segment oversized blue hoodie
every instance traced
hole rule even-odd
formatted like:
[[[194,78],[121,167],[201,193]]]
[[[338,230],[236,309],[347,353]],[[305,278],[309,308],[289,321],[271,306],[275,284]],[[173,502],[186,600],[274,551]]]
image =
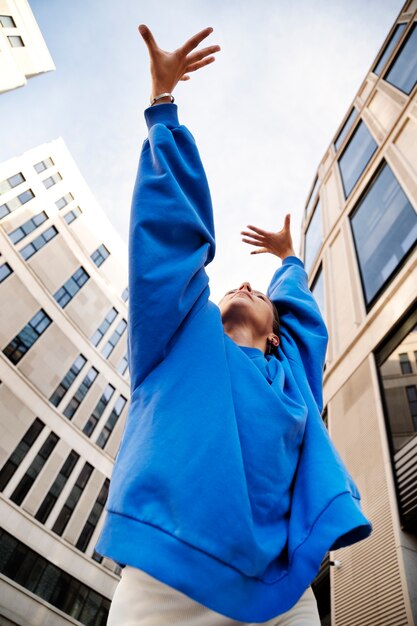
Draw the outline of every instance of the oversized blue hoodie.
[[[192,134],[178,122],[176,104],[160,104],[144,111],[150,135],[144,143],[132,203],[129,250],[129,359],[131,382],[131,400],[125,429],[113,471],[104,526],[96,550],[119,563],[137,567],[215,611],[242,622],[264,622],[292,607],[314,578],[327,551],[360,541],[371,533],[371,525],[361,511],[359,492],[329,437],[322,420],[322,376],[328,333],[309,287],[301,259],[288,256],[272,278],[268,294],[279,310],[281,329],[277,356],[266,356],[257,348],[239,347],[224,332],[218,307],[210,301],[206,265],[213,259],[215,248],[212,207],[205,173]]]

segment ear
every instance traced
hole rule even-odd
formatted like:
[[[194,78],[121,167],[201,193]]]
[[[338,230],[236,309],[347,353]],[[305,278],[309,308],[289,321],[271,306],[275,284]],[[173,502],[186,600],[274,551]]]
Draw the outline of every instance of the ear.
[[[268,342],[270,342],[275,348],[278,347],[279,343],[280,343],[279,338],[276,334],[270,334],[268,337]]]

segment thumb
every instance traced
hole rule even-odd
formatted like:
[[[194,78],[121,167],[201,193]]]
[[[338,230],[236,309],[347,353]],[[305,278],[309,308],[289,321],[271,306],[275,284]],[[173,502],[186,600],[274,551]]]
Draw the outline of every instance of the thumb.
[[[149,51],[153,50],[158,47],[157,46],[156,42],[150,30],[146,25],[142,24],[138,27],[139,32],[141,35],[147,46]]]
[[[284,227],[287,230],[291,229],[290,228],[291,216],[292,215],[288,214],[285,216]]]

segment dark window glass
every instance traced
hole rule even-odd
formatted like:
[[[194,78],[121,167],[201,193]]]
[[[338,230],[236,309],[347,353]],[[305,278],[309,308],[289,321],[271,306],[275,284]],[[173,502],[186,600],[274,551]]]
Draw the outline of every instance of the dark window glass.
[[[118,314],[117,308],[112,307],[112,308],[108,313],[103,321],[95,332],[91,338],[91,342],[92,342],[94,346],[97,346]]]
[[[7,192],[11,189],[14,188],[25,181],[24,175],[20,172],[0,182],[0,195],[1,195]]]
[[[129,296],[129,291],[127,286],[123,291],[121,295],[122,300],[126,302],[127,301]]]
[[[380,75],[381,71],[385,65],[388,59],[395,47],[406,27],[406,24],[400,24],[396,26],[396,27],[392,35],[384,49],[373,71],[376,75]]]
[[[97,424],[99,420],[106,408],[116,389],[110,384],[108,384],[96,406],[93,412],[89,418],[82,431],[89,437],[90,437]]]
[[[0,491],[3,491],[13,475],[40,434],[45,425],[39,418],[36,418],[8,459],[0,471]]]
[[[98,374],[98,371],[92,366],[89,371],[85,377],[72,398],[66,407],[63,413],[68,419],[72,419],[72,418],[80,405],[87,394]]]
[[[384,163],[371,184],[365,195],[353,212],[351,219],[356,251],[358,257],[367,304],[369,305],[379,291],[387,282],[411,248],[415,245],[417,238],[417,215],[388,165]]]
[[[25,247],[20,250],[20,253],[25,260],[29,259],[32,256],[45,245],[50,240],[58,234],[58,232],[54,225],[46,230]]]
[[[79,206],[67,212],[69,213],[65,214],[64,218],[67,224],[71,224],[82,212]]]
[[[11,239],[12,243],[16,244],[33,231],[49,218],[44,211],[42,211],[27,221],[19,227],[8,233],[9,238]]]
[[[19,194],[18,199],[20,203],[20,204],[24,204],[28,202],[35,197],[35,196],[32,190],[30,189],[29,189]]]
[[[62,180],[62,177],[59,172],[56,173],[42,181],[46,189],[48,189],[54,185]]]
[[[361,121],[358,125],[338,161],[345,195],[346,199],[350,194],[373,155],[377,149],[377,145],[370,133],[365,124]]]
[[[110,606],[109,600],[78,580],[74,578],[2,529],[0,529],[0,573],[14,581],[49,603],[87,626],[105,626]]]
[[[417,81],[417,33],[416,22],[412,28],[384,77],[385,80],[407,94],[410,94]]]
[[[73,195],[71,193],[67,193],[67,194],[58,200],[55,203],[58,209],[60,210],[65,207],[69,203],[73,201],[74,199]]]
[[[10,42],[11,47],[24,47],[25,45],[22,38],[19,36],[8,36],[9,44]]]
[[[59,290],[54,294],[54,298],[63,309],[68,303],[78,292],[83,285],[89,278],[88,273],[81,266]]]
[[[125,354],[117,366],[117,371],[122,375],[124,375],[128,367],[128,356],[129,355]]]
[[[308,214],[315,200],[317,191],[319,185],[319,181],[318,177],[316,177],[308,202],[305,211],[305,215],[309,215]]]
[[[75,547],[84,552],[87,548],[88,544],[100,518],[106,502],[108,493],[109,481],[107,478],[103,484],[96,501],[82,530]]]
[[[41,173],[43,171],[54,165],[52,158],[48,158],[34,165],[34,169],[35,169],[37,173]]]
[[[417,389],[416,385],[411,385],[406,387],[407,398],[409,406],[410,416],[413,422],[414,430],[417,431]]]
[[[127,323],[125,319],[122,319],[119,323],[115,330],[112,334],[108,341],[104,346],[102,350],[102,354],[106,359],[110,355],[119,341],[126,329]]]
[[[65,461],[60,470],[53,483],[36,513],[35,518],[40,522],[45,523],[51,511],[63,489],[77,462],[79,458],[79,454],[72,450]]]
[[[105,260],[109,255],[110,254],[107,248],[102,244],[103,245],[100,245],[98,249],[91,254],[91,258],[95,264],[99,267]]]
[[[352,127],[354,122],[356,119],[358,114],[357,109],[353,108],[348,118],[340,132],[337,137],[334,144],[336,150],[338,150]]]
[[[0,23],[2,27],[9,28],[16,28],[16,25],[14,20],[12,16],[4,15],[0,15]]]
[[[104,448],[119,418],[127,402],[126,398],[120,395],[107,421],[96,442],[97,446],[101,448]]]
[[[93,471],[93,467],[89,463],[85,463],[72,489],[51,530],[59,535],[62,535],[80,498],[85,487]]]
[[[311,288],[312,293],[319,307],[319,308],[324,320],[325,318],[325,299],[324,284],[322,267],[321,266],[317,273]]]
[[[10,267],[8,263],[3,263],[5,264],[0,265],[0,283],[4,281],[13,271],[11,267]]]
[[[17,364],[24,355],[30,349],[40,336],[51,323],[52,321],[46,313],[41,309],[29,322],[15,338],[4,348],[3,352],[13,364]]]
[[[399,354],[399,360],[402,374],[411,374],[412,372],[411,364],[409,360],[408,355],[407,353],[403,353]]]
[[[305,235],[304,258],[304,263],[306,272],[309,272],[320,248],[322,241],[322,237],[321,210],[320,203],[318,203],[315,209],[306,232]]]
[[[50,401],[54,406],[58,406],[60,402],[65,395],[79,373],[86,363],[86,359],[81,353],[74,362],[56,389],[50,397]]]
[[[26,496],[41,471],[56,445],[59,439],[55,433],[51,433],[43,444],[24,475],[12,494],[10,498],[15,504],[20,505]]]

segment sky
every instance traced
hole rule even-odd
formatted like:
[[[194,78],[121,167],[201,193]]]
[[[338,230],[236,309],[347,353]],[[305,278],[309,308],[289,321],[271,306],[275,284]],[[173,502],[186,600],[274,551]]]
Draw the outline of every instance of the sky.
[[[56,71],[32,78],[25,87],[0,95],[1,120],[0,161],[16,156],[37,145],[62,137],[95,196],[121,237],[127,242],[130,202],[141,146],[147,134],[142,111],[149,105],[150,86],[148,53],[136,27],[141,23],[148,24],[161,48],[172,50],[207,25],[215,29],[203,45],[219,44],[222,48],[213,64],[192,74],[191,80],[179,84],[174,92],[181,122],[194,134],[208,177],[213,202],[217,245],[216,258],[208,269],[213,300],[218,301],[224,292],[246,280],[264,292],[280,260],[270,255],[250,255],[250,246],[241,242],[240,232],[248,223],[276,231],[282,228],[285,213],[291,213],[294,248],[299,253],[301,221],[306,200],[319,164],[404,3],[400,0],[229,0],[30,0],[30,5],[55,63]]]

